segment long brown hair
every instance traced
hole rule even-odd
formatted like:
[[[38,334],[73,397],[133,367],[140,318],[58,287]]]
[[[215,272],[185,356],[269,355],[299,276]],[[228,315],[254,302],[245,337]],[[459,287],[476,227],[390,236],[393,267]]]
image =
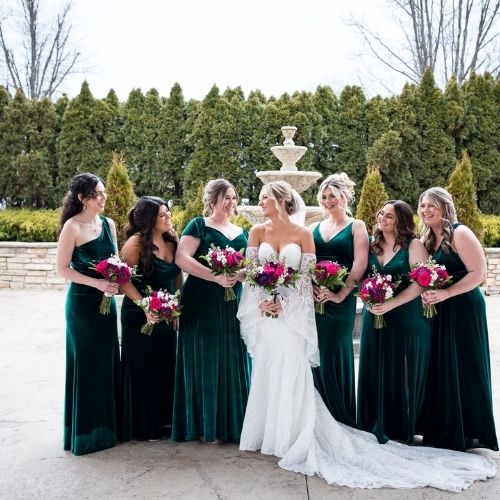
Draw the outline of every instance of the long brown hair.
[[[401,200],[390,200],[384,204],[377,214],[377,218],[382,209],[389,204],[393,206],[396,215],[395,234],[395,246],[399,245],[402,248],[407,248],[409,245],[412,239],[416,238],[416,232],[415,223],[413,217],[413,212],[410,206],[405,202]],[[370,244],[372,252],[376,255],[381,255],[383,251],[382,245],[384,241],[384,237],[383,233],[378,227],[378,223],[374,226],[373,233],[373,238]]]

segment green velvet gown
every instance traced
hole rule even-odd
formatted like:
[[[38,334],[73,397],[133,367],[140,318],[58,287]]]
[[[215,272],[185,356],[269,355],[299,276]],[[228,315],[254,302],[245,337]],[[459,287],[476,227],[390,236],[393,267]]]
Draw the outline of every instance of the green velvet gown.
[[[374,433],[380,443],[384,443],[389,439],[398,440],[409,444],[413,442],[415,435],[420,433],[421,422],[425,393],[426,376],[429,362],[431,343],[431,333],[430,322],[423,315],[423,309],[420,296],[390,311],[383,316],[386,326],[381,329],[374,329],[374,315],[364,308],[362,319],[358,390],[358,424],[361,429]],[[374,265],[380,274],[390,274],[395,281],[399,276],[402,280],[394,295],[400,293],[411,284],[407,274],[410,270],[408,248],[401,248],[384,267],[379,264],[375,255],[370,252],[368,267],[369,273]]]
[[[468,292],[450,298],[436,305],[437,314],[432,320],[432,350],[425,401],[425,425],[423,433],[423,444],[457,450],[464,450],[469,448],[482,447],[498,450],[492,406],[491,377],[488,332],[484,299],[478,287]],[[453,283],[457,282],[467,274],[466,267],[456,252],[445,253],[440,247],[434,256],[435,260],[446,267],[448,271],[453,277]]]
[[[121,313],[122,335],[122,386],[123,420],[122,439],[126,441],[135,440],[157,439],[170,435],[170,428],[172,421],[173,397],[175,374],[176,340],[176,332],[172,326],[164,321],[156,324],[151,335],[144,335],[140,330],[147,320],[143,311],[127,297],[124,297]],[[147,285],[153,290],[164,290],[175,294],[175,280],[180,270],[175,264],[167,262],[157,257],[152,258],[152,273],[146,276],[143,269],[138,269],[139,277],[133,279],[133,284],[143,296],[147,295],[146,289]]]
[[[64,450],[70,450],[77,456],[113,447],[117,438],[117,412],[119,392],[119,348],[118,343],[116,305],[113,297],[109,316],[100,314],[99,308],[103,293],[97,289],[81,284],[71,283],[68,288],[66,303],[66,376],[64,426]],[[71,267],[80,273],[97,278],[101,277],[88,266],[116,254],[116,249],[106,217],[102,217],[102,231],[99,237],[75,248],[72,256]]]
[[[176,441],[192,440],[202,435],[206,441],[218,440],[239,442],[248,395],[250,378],[250,366],[246,348],[240,336],[239,322],[236,316],[241,290],[241,282],[233,287],[238,299],[224,302],[224,288],[217,284],[189,275],[183,286],[182,297],[182,312],[178,339],[172,437]],[[228,245],[237,250],[245,249],[247,244],[247,231],[231,240],[217,230],[206,226],[203,217],[192,219],[182,234],[193,236],[201,241],[194,258],[207,265],[200,257],[207,254],[211,244],[224,248]]]
[[[330,412],[336,420],[350,426],[356,426],[356,411],[354,365],[353,340],[352,336],[354,327],[356,310],[356,297],[352,292],[341,304],[326,302],[324,314],[316,314],[316,320],[320,358],[320,366],[313,369],[314,384]],[[336,261],[351,270],[354,258],[354,249],[352,229],[352,222],[328,241],[324,241],[320,233],[319,224],[313,230],[317,261],[324,260]]]

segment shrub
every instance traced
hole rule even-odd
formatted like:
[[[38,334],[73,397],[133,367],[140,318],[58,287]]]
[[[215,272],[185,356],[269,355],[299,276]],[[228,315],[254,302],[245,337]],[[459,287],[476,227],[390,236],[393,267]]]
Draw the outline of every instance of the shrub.
[[[29,242],[53,242],[57,241],[60,212],[59,209],[55,210],[39,210],[17,209],[8,209],[4,210],[0,210],[0,241],[6,241]]]
[[[364,180],[359,201],[356,212],[356,218],[363,220],[365,223],[369,233],[371,232],[376,222],[376,215],[385,202],[389,199],[383,183],[379,169],[376,166],[368,169],[366,176]]]
[[[492,215],[481,215],[480,217],[484,230],[484,246],[488,248],[500,247],[500,216]]]

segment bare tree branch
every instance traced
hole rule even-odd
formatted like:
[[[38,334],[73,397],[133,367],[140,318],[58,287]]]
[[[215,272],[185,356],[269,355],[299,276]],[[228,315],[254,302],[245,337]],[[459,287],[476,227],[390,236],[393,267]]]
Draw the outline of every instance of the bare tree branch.
[[[18,54],[6,38],[4,29],[5,21],[0,19],[0,50],[4,55],[4,60],[0,61],[0,66],[5,66],[7,70],[6,84],[15,88],[21,88],[29,98],[35,99],[46,96],[51,98],[68,75],[73,73],[81,53],[70,48],[70,38],[71,26],[68,19],[71,8],[71,1],[65,4],[50,27],[46,29],[42,27],[40,19],[40,0],[19,0],[23,21],[20,27],[20,32],[24,54]],[[15,52],[23,62],[23,71],[22,78],[18,70],[14,56]]]

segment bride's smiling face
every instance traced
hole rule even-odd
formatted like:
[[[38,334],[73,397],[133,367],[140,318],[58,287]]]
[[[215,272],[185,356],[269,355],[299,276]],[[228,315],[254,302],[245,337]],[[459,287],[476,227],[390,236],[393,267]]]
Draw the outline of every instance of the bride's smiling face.
[[[259,201],[258,206],[261,207],[264,216],[268,216],[277,212],[277,205],[276,201],[267,194],[267,192],[261,191],[259,197]]]

